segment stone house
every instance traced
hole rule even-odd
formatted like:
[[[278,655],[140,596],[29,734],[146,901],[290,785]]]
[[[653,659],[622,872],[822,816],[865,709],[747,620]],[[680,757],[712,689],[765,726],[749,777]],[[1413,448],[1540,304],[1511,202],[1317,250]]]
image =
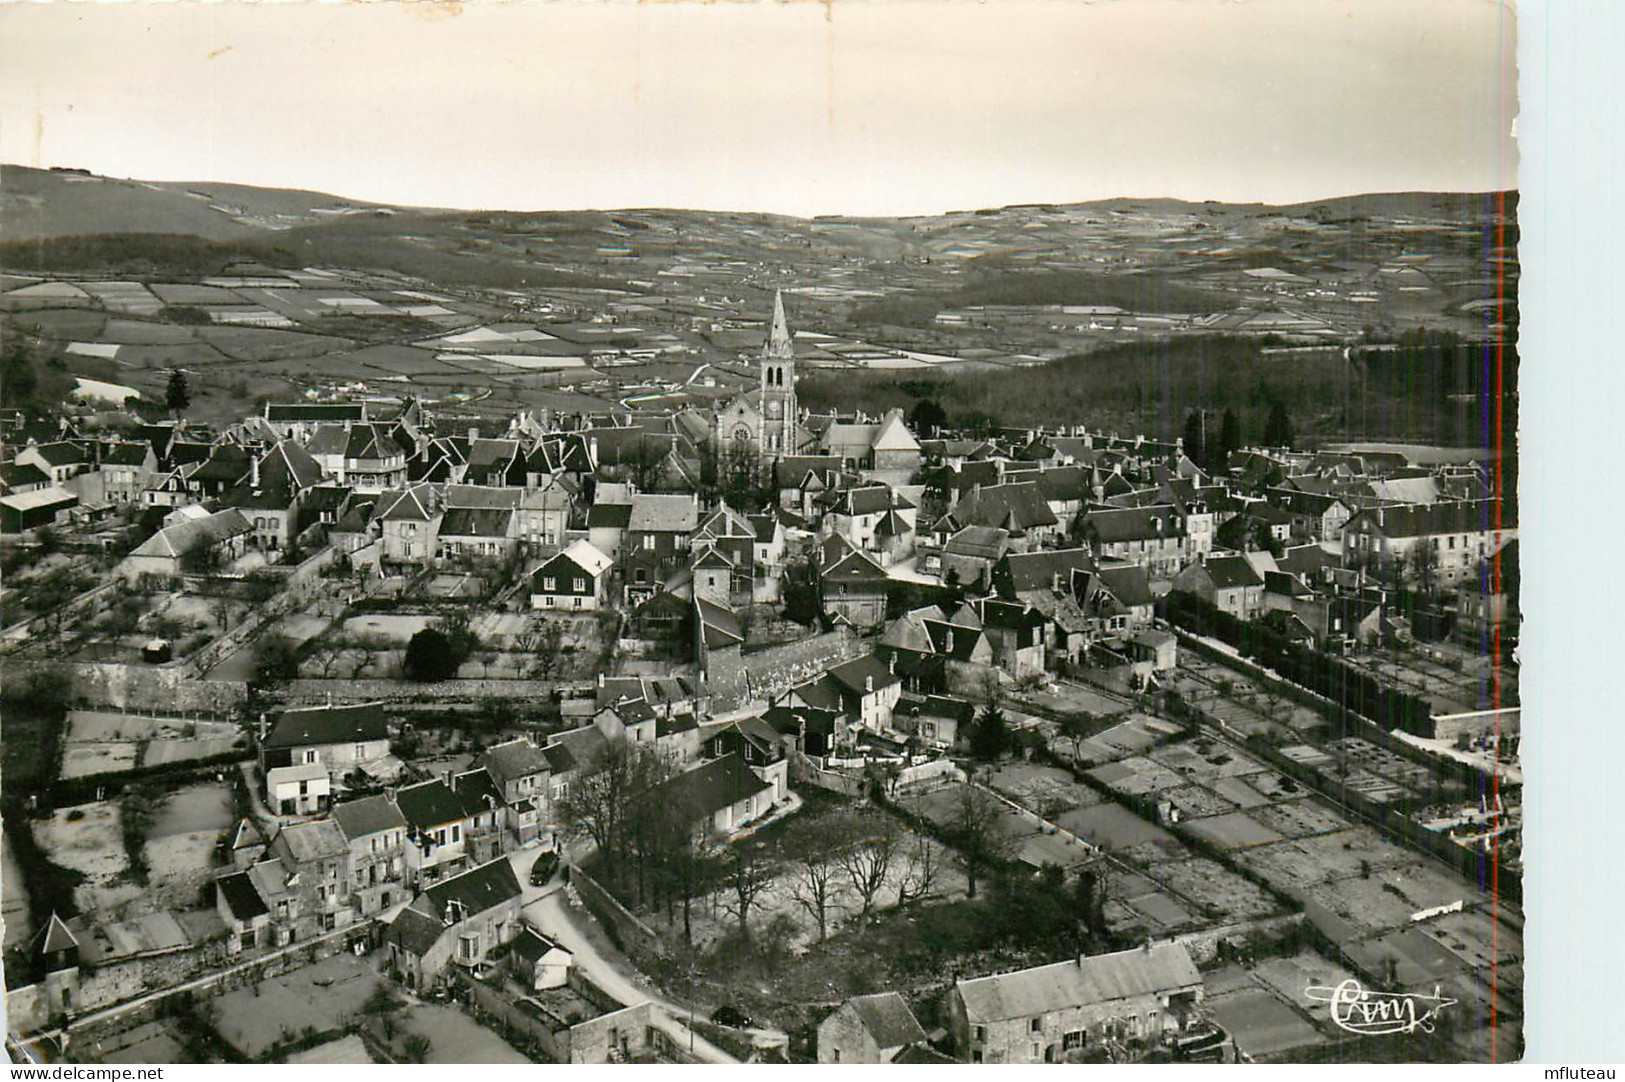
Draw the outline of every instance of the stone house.
[[[357,917],[370,917],[389,908],[403,896],[405,875],[406,820],[395,803],[385,795],[375,795],[353,801],[343,802],[333,807],[330,817],[337,823],[350,848],[351,902]]]
[[[861,1063],[866,1064],[891,1063],[908,1046],[926,1044],[927,1035],[906,1002],[896,991],[849,998],[817,1026],[817,1054],[819,1064]]]
[[[524,927],[520,918],[522,891],[510,862],[500,858],[426,887],[391,923],[384,939],[389,951],[388,968],[411,989],[422,990],[437,986],[453,964],[471,970],[484,964],[489,956],[518,937]]]
[[[1198,1008],[1204,996],[1203,978],[1184,947],[1171,942],[956,982],[948,997],[950,1030],[961,1061],[977,1063],[1062,1063],[1107,1041],[1139,1041],[1152,1045],[1201,1022]]]

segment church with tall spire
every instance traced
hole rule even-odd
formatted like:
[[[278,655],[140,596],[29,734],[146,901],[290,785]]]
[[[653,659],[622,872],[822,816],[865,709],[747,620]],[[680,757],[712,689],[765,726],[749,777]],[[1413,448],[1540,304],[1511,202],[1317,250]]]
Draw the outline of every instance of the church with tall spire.
[[[731,400],[717,412],[712,433],[718,447],[750,447],[766,460],[796,454],[799,446],[798,408],[795,387],[797,375],[793,339],[784,310],[782,291],[775,294],[773,315],[758,361],[758,387]]]

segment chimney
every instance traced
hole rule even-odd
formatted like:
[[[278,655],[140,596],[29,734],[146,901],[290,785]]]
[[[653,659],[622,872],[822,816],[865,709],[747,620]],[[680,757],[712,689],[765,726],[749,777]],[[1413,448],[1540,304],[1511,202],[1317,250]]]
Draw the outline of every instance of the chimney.
[[[590,461],[595,468],[599,462],[599,456],[598,441],[596,436],[591,436],[588,441]]]
[[[888,669],[891,674],[895,675],[896,663],[896,653],[894,652],[888,657]]]
[[[865,693],[871,693],[874,691],[874,679],[872,675],[865,677]]]
[[[467,431],[467,437],[470,444],[480,438],[478,426],[471,424]]]

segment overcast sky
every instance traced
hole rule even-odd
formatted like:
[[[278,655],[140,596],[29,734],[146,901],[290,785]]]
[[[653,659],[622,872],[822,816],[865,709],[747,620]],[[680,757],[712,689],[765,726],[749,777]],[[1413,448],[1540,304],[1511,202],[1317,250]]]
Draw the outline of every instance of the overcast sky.
[[[1062,202],[1123,195],[1283,203],[1366,191],[1486,189],[1515,186],[1513,9],[1492,0],[949,0],[833,0],[829,3],[473,3],[462,4],[0,4],[0,161],[77,166],[116,176],[312,188],[380,202],[507,209],[664,206],[812,213],[926,213],[1027,201]]]

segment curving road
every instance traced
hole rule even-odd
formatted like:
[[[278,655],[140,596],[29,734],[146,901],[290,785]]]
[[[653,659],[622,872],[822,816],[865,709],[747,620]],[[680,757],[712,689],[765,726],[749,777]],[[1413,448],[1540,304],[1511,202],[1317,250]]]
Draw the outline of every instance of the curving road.
[[[628,1005],[649,1001],[653,1006],[653,1024],[668,1035],[679,1048],[688,1048],[698,1061],[712,1063],[738,1063],[735,1058],[685,1025],[690,1009],[669,1000],[647,986],[649,981],[622,956],[605,953],[582,925],[592,920],[590,915],[572,910],[563,889],[562,874],[542,888],[529,885],[529,869],[538,854],[533,849],[512,854],[510,858],[523,889],[523,914],[531,924],[569,950],[588,978],[610,995]]]

